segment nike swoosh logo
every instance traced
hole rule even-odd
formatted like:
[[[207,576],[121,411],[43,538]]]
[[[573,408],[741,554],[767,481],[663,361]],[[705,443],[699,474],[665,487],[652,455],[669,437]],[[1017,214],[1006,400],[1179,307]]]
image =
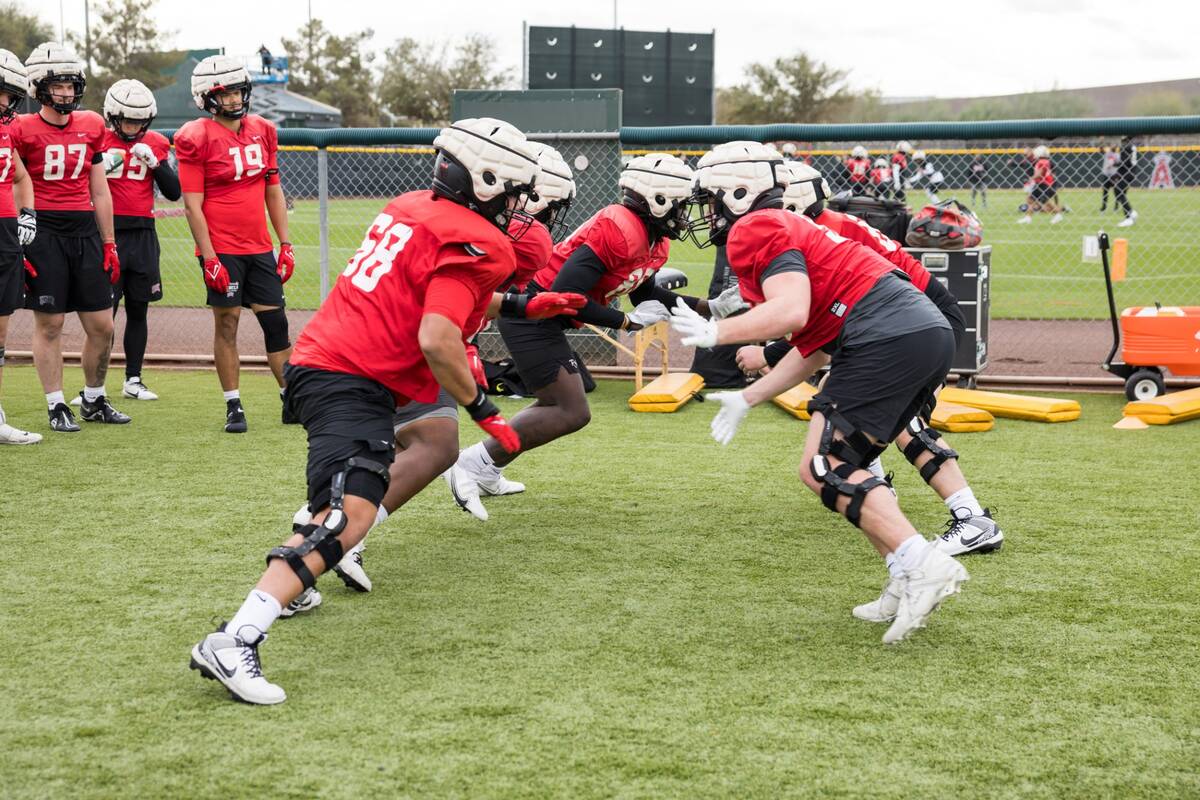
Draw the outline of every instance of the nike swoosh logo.
[[[960,541],[963,546],[970,547],[980,542],[985,541],[993,537],[995,533],[994,529],[983,532],[976,536],[970,539],[962,537]]]

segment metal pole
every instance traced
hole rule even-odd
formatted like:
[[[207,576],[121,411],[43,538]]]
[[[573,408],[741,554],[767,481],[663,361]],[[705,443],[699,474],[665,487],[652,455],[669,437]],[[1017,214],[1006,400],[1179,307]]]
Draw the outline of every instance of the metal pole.
[[[522,73],[521,82],[521,89],[528,90],[529,86],[528,63],[528,21],[522,20],[522,44],[521,69]]]
[[[92,59],[92,53],[90,31],[90,4],[89,0],[84,0],[85,22],[85,44],[87,69],[90,74],[93,70]]]
[[[618,26],[618,0],[613,0],[613,30],[617,30]]]
[[[326,148],[319,148],[317,152],[319,215],[320,269],[320,298],[323,303],[330,289],[329,252],[328,161],[328,154]]]

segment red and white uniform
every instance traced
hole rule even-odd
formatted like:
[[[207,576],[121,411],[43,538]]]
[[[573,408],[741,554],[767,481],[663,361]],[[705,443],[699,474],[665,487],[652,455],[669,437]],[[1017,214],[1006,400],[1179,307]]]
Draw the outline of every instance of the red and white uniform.
[[[849,173],[849,180],[853,183],[865,183],[868,179],[871,163],[869,158],[851,158],[846,160],[846,166]]]
[[[411,401],[433,403],[440,390],[418,345],[418,331],[426,304],[426,292],[434,276],[454,278],[471,304],[462,328],[466,337],[479,329],[493,293],[516,269],[511,241],[504,233],[471,210],[426,191],[414,191],[393,199],[372,223],[358,252],[354,255],[323,304],[298,337],[289,361],[295,365],[367,377],[391,390],[399,406]]]
[[[219,254],[246,255],[266,253],[274,249],[266,224],[265,187],[280,183],[277,162],[278,141],[276,129],[270,122],[256,115],[246,115],[236,133],[210,118],[192,120],[179,129],[174,138],[182,193],[204,193],[203,212],[215,252]]]
[[[874,251],[907,274],[916,288],[924,292],[930,281],[932,276],[920,262],[913,258],[895,241],[856,216],[826,209],[815,218],[815,222],[841,236],[856,242]]]
[[[555,246],[548,264],[534,275],[535,282],[543,289],[550,289],[562,266],[575,250],[584,245],[588,246],[606,267],[606,272],[587,294],[590,300],[605,306],[614,298],[628,294],[654,275],[668,260],[670,242],[665,238],[659,240],[651,248],[646,226],[634,212],[621,205],[614,204],[603,208],[580,226],[565,240]]]
[[[90,111],[73,111],[65,126],[60,127],[50,124],[37,113],[20,115],[16,121],[16,147],[32,179],[36,211],[60,211],[93,212],[90,190],[90,167],[99,160],[106,128],[100,115]]]
[[[154,192],[153,173],[144,163],[130,154],[130,148],[139,142],[148,145],[160,163],[166,163],[171,145],[165,137],[155,131],[148,131],[136,142],[126,141],[110,130],[106,130],[102,145],[104,153],[119,154],[122,159],[121,165],[108,175],[108,185],[112,198],[114,216],[153,217],[154,205]]]
[[[15,203],[13,188],[14,166],[14,155],[16,151],[16,143],[13,135],[18,131],[14,121],[9,123],[0,123],[0,218],[7,219],[15,218],[19,215]]]
[[[534,220],[520,238],[511,242],[515,257],[516,271],[511,281],[500,288],[507,288],[507,285],[514,285],[519,289],[523,289],[531,278],[540,270],[547,265],[553,253],[554,244],[549,230],[541,222]],[[515,222],[510,227],[518,227]]]
[[[1042,158],[1035,161],[1034,168],[1034,182],[1048,186],[1055,184],[1055,177],[1053,173],[1051,163],[1049,158]]]
[[[740,292],[745,300],[753,305],[764,302],[762,275],[774,259],[790,250],[799,251],[805,259],[811,290],[811,300],[806,327],[791,335],[789,342],[807,356],[837,337],[854,305],[875,285],[879,278],[895,269],[892,264],[874,252],[812,221],[808,217],[779,209],[764,209],[746,215],[733,224],[727,240],[726,256],[739,281]]]
[[[873,167],[870,173],[871,181],[873,185],[878,186],[891,183],[892,177],[892,173],[890,167]]]

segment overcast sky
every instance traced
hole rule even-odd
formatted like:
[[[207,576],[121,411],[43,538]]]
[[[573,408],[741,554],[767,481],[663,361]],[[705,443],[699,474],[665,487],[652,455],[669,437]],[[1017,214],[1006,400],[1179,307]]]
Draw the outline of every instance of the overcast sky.
[[[734,0],[667,0],[663,2],[620,0],[616,3],[617,25],[634,30],[716,31],[716,69],[718,86],[738,82],[745,64],[803,51],[850,73],[856,88],[877,88],[886,96],[968,96],[1200,77],[1200,59],[1194,46],[1200,3],[1177,0],[960,0],[948,3],[862,0],[846,3],[805,0],[747,3]],[[369,27],[375,31],[374,43],[380,50],[401,35],[436,41],[474,32],[492,37],[501,62],[520,74],[522,20],[534,25],[613,26],[614,3],[603,0],[443,0],[432,2],[388,2],[384,0],[311,0],[312,13],[338,34]],[[170,43],[181,48],[225,47],[230,54],[253,54],[262,42],[278,53],[280,36],[292,36],[307,17],[307,0],[159,0],[157,17],[163,27],[175,31]],[[23,0],[58,30],[61,5],[67,30],[82,30],[84,0]]]

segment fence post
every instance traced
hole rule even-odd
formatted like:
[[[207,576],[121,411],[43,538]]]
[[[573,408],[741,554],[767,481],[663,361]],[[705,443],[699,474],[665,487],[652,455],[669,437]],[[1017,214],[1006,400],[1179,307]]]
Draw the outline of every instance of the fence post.
[[[322,303],[330,290],[329,255],[329,224],[328,201],[329,190],[328,171],[328,154],[326,148],[322,147],[317,150],[319,217],[320,269],[320,299]]]

